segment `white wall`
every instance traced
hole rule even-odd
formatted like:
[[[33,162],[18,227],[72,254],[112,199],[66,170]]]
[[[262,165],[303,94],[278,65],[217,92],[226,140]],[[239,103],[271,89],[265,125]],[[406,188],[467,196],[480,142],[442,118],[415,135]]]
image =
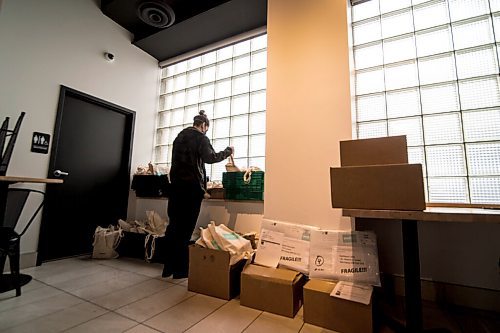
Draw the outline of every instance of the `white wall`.
[[[315,225],[325,229],[347,229],[351,227],[349,221],[340,217],[341,211],[331,209],[329,167],[339,165],[339,141],[351,138],[351,108],[350,101],[349,44],[347,0],[269,0],[267,29],[268,33],[267,98],[266,131],[266,173],[264,217],[297,223]],[[499,258],[500,250],[499,234],[500,224],[486,225],[451,223],[428,223],[419,225],[422,272],[422,277],[432,280],[489,289],[500,290]],[[387,274],[402,274],[402,265],[401,233],[399,223],[374,222],[364,226],[379,231],[379,251]]]
[[[331,208],[330,181],[330,167],[339,165],[339,141],[351,138],[351,122],[347,12],[347,1],[341,0],[334,1],[328,0],[309,1],[303,0],[268,0],[268,42],[266,136],[266,151],[265,218],[317,226],[326,229],[348,229],[352,226],[349,219],[341,217],[341,212]]]
[[[158,86],[158,63],[155,59],[131,44],[132,35],[103,14],[99,8],[99,1],[87,0],[3,0],[0,13],[0,114],[2,119],[7,115],[16,120],[21,111],[25,111],[26,115],[21,128],[7,174],[34,177],[47,177],[50,154],[30,153],[31,136],[34,131],[48,133],[52,137],[57,108],[60,85],[64,85],[129,109],[136,111],[132,163],[132,167],[149,162],[151,158]],[[21,253],[36,252],[40,221],[36,221],[23,238]],[[103,58],[103,51],[112,51],[117,57],[111,64]]]

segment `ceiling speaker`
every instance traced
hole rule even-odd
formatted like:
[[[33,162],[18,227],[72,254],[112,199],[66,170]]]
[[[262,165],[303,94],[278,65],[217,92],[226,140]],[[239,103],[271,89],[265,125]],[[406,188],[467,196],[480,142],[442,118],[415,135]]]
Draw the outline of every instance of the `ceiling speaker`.
[[[165,28],[170,26],[174,23],[175,19],[175,14],[172,8],[167,4],[163,1],[159,0],[149,0],[147,1],[140,2],[137,8],[137,14],[140,19],[145,23],[151,26],[158,28]]]

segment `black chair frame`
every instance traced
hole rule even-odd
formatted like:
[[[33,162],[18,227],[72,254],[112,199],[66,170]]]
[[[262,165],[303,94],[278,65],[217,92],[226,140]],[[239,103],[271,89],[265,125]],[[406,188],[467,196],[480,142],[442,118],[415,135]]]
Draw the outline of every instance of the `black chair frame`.
[[[19,131],[22,122],[26,112],[21,112],[19,117],[13,130],[8,130],[9,118],[10,117],[6,117],[2,124],[0,128],[0,176],[5,176],[6,174],[9,163]],[[7,137],[10,137],[8,141],[7,141]],[[8,144],[5,146],[6,143]]]
[[[16,290],[16,296],[20,296],[21,292],[20,267],[19,263],[20,259],[20,240],[34,220],[42,208],[45,200],[45,193],[39,190],[24,188],[9,188],[7,198],[7,206],[0,229],[0,267],[3,272],[7,255],[9,257],[10,267]],[[41,195],[42,200],[20,233],[14,231],[17,225],[31,193],[37,193]]]

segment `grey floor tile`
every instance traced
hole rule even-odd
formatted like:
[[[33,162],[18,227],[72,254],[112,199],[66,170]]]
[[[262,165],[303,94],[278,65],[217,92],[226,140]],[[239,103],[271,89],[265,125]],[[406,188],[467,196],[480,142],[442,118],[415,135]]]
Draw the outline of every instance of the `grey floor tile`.
[[[19,307],[27,306],[25,305],[36,302],[58,295],[63,294],[62,291],[52,287],[44,285],[31,291],[22,290],[21,296],[17,297],[12,297],[4,299],[0,301],[0,314],[5,311]]]
[[[160,280],[169,282],[175,284],[181,285],[185,285],[187,286],[188,279],[187,278],[179,279],[173,279],[173,277],[172,276],[165,278],[161,277],[159,278]]]
[[[79,259],[75,259],[71,258],[71,259],[60,260],[44,263],[40,266],[22,270],[22,272],[31,275],[35,279],[49,283],[58,282],[84,275],[92,274],[92,272],[110,268],[94,264],[90,262]]]
[[[72,294],[87,300],[92,300],[122,289],[129,287],[149,279],[147,276],[137,274],[129,272],[121,272],[118,276],[108,279],[102,282],[93,284],[80,289],[68,291]]]
[[[178,332],[183,332],[191,327],[226,303],[227,301],[208,296],[198,294],[190,298],[146,321],[145,324],[158,330],[171,333]]]
[[[295,318],[290,318],[286,317],[265,312],[264,312],[243,332],[250,333],[265,333],[267,332],[272,333],[276,332],[285,333],[298,333],[302,327],[303,323],[302,318],[298,315],[295,316]]]
[[[36,280],[32,279],[29,283],[21,287],[21,297],[23,293],[27,293],[39,288],[46,286],[47,285]],[[0,293],[0,301],[15,297],[16,293],[17,292],[15,290],[7,291],[7,292]]]
[[[88,277],[90,277],[95,274],[101,274],[115,270],[112,268],[100,265],[91,265],[93,266],[78,267],[72,268],[71,266],[65,267],[61,267],[61,271],[57,272],[53,272],[36,275],[33,275],[34,279],[50,285],[57,285],[64,289],[66,283],[70,286],[77,286],[79,280],[84,280]]]
[[[82,324],[65,331],[65,332],[78,333],[120,333],[125,331],[137,325],[137,323],[129,319],[119,315],[111,312],[86,322]]]
[[[114,310],[156,293],[170,287],[175,286],[168,282],[152,278],[145,281],[138,283],[126,288],[113,292],[92,300],[92,302],[109,309]]]
[[[89,286],[95,284],[103,282],[110,279],[118,278],[122,275],[128,273],[116,269],[99,265],[97,269],[92,270],[92,273],[86,270],[85,274],[77,273],[79,274],[67,274],[66,277],[69,277],[61,281],[56,281],[52,278],[47,278],[44,282],[66,291],[71,291]]]
[[[127,333],[156,333],[160,332],[144,325],[140,324],[124,332]]]
[[[140,274],[156,278],[161,277],[161,273],[164,265],[157,263],[149,263],[144,260],[140,259],[130,258],[121,258],[118,260],[110,260],[103,262],[103,265],[107,265],[107,266]]]
[[[67,331],[72,332],[118,332],[141,333],[176,332],[187,331],[191,333],[200,332],[238,332],[279,333],[283,332],[318,333],[335,333],[337,332],[304,323],[302,308],[293,319],[267,313],[241,306],[238,298],[228,302],[187,291],[187,279],[160,278],[162,264],[151,264],[139,259],[124,258],[109,260],[92,260],[88,256],[49,262],[37,267],[22,270],[23,273],[32,275],[34,279],[22,289],[22,295],[16,298],[14,291],[0,294],[0,331],[13,333],[32,332],[38,333]],[[429,328],[446,327],[452,332],[476,333],[481,332],[499,332],[500,320],[498,314],[465,308],[448,306],[444,310],[439,304],[432,303],[424,303],[424,324]],[[390,329],[383,325],[377,333],[395,333]]]
[[[214,333],[235,332],[241,332],[255,320],[262,312],[262,311],[257,310],[246,307],[240,305],[239,300],[233,300],[228,302],[224,305],[202,320],[186,331],[190,333],[200,332],[198,333],[210,332]]]
[[[134,320],[138,322],[142,322],[174,306],[188,298],[193,297],[196,293],[189,292],[185,286],[175,285],[160,292],[123,307],[116,310],[116,312]]]
[[[0,331],[9,328],[20,325],[26,322],[42,317],[83,302],[82,300],[69,294],[64,293],[19,307],[14,308],[0,313],[1,317],[8,320],[0,320]]]
[[[93,304],[85,302],[62,310],[24,323],[2,332],[3,333],[48,333],[61,332],[72,327],[76,326],[102,315],[108,311]]]

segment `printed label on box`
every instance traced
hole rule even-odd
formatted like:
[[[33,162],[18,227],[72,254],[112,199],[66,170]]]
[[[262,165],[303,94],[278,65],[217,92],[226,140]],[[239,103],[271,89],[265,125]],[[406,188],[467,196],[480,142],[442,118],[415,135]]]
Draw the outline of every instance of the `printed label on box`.
[[[339,281],[335,286],[333,290],[330,294],[331,296],[352,301],[360,303],[367,305],[370,303],[373,287],[368,285],[358,284],[351,282]]]
[[[345,281],[349,281],[374,285],[380,285],[378,258],[375,233],[371,232],[365,232],[355,231],[351,232],[333,231],[313,231],[310,244],[310,277]]]

